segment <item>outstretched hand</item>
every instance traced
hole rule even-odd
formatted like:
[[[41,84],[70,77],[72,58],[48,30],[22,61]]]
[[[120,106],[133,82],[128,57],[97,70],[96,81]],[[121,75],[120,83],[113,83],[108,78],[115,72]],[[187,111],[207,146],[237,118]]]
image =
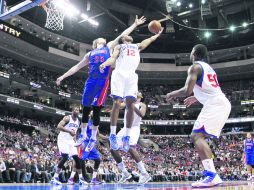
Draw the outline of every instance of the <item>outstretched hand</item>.
[[[145,23],[146,19],[143,15],[141,18],[137,18],[139,17],[136,15],[135,24],[138,26],[144,23]]]
[[[171,94],[172,93],[167,93],[166,96],[166,101],[168,102],[172,100],[173,98]]]
[[[104,73],[105,65],[103,64],[102,63],[99,67],[101,73]]]
[[[64,78],[61,77],[57,78],[56,83],[58,87],[61,83],[63,79]]]
[[[189,97],[184,100],[184,104],[188,107],[189,107],[193,104],[199,101],[193,96],[191,96]]]
[[[164,30],[164,27],[161,27],[161,30],[155,35],[161,35]]]

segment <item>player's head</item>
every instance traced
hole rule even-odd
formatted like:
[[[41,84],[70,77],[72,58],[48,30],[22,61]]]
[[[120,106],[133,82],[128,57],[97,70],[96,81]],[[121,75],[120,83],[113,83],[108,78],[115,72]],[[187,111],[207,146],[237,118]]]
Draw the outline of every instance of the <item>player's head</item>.
[[[137,102],[141,102],[141,100],[143,97],[141,92],[138,92],[137,95]]]
[[[251,139],[252,136],[251,133],[247,133],[247,138],[250,139]]]
[[[208,59],[208,51],[205,45],[201,44],[198,44],[194,46],[191,53],[190,58],[190,59],[192,63],[196,61],[207,61]]]
[[[74,117],[78,117],[78,116],[80,112],[80,107],[77,105],[73,105],[72,108],[72,114]]]
[[[92,46],[93,49],[100,48],[100,47],[104,47],[106,44],[106,39],[102,38],[98,38],[94,40]]]
[[[132,43],[133,42],[133,38],[131,36],[125,35],[121,38],[122,43]]]

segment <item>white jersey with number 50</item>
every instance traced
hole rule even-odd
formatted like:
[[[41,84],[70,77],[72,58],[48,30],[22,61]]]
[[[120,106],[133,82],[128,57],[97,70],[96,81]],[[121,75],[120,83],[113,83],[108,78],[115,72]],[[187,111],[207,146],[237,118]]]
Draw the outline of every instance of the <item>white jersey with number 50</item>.
[[[204,62],[199,61],[195,62],[195,63],[200,65],[202,69],[202,74],[200,78],[196,83],[193,90],[194,94],[194,95],[198,101],[204,105],[207,101],[208,100],[212,98],[217,96],[224,95],[224,93],[222,92],[218,82],[216,73],[210,65]]]
[[[135,73],[136,69],[137,69],[140,62],[140,53],[139,48],[137,44],[121,44],[120,47],[120,52],[119,56],[116,61],[116,63],[115,70],[126,73]]]
[[[77,132],[80,122],[79,124],[79,120],[78,118],[75,120],[74,121],[71,115],[67,116],[69,117],[69,122],[63,127],[70,130],[74,130],[72,131]],[[65,141],[68,140],[72,140],[73,138],[69,133],[62,131],[61,130],[58,136],[58,139]]]

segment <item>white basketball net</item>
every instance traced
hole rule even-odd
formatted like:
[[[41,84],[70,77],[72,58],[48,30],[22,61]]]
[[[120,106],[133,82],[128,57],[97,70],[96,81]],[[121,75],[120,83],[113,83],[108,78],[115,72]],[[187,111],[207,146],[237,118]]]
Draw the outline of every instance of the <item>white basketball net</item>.
[[[47,17],[45,27],[52,30],[56,31],[63,30],[64,26],[63,22],[64,22],[65,13],[64,13],[63,9],[60,8],[62,7],[58,7],[53,1],[54,0],[51,0],[46,3],[47,11]]]

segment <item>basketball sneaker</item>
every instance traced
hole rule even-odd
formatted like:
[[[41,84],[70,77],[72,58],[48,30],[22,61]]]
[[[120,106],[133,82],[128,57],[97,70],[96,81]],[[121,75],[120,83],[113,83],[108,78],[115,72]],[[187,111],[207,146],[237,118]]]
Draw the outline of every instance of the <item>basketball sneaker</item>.
[[[152,180],[151,176],[147,173],[142,173],[139,178],[139,182],[137,183],[141,184],[145,184],[151,180]]]
[[[67,184],[68,185],[74,185],[75,184],[74,179],[75,178],[69,178]]]
[[[248,181],[254,181],[254,176],[249,176],[247,180]]]
[[[99,181],[95,178],[92,179],[90,184],[95,185],[99,185],[103,183],[104,182]]]
[[[194,188],[203,188],[216,186],[223,183],[222,179],[221,179],[217,173],[215,173],[208,171],[205,170],[204,173],[204,179],[200,181],[193,183],[190,185]]]
[[[126,152],[130,151],[129,150],[129,146],[130,148],[129,142],[130,136],[126,136],[122,138],[123,146],[123,150]]]
[[[89,185],[84,179],[83,177],[79,179],[79,184],[80,186],[84,186]]]
[[[82,145],[82,143],[87,139],[82,135],[80,135],[77,141],[74,145],[76,147],[78,147]]]
[[[57,185],[62,185],[62,183],[60,182],[58,177],[53,177],[50,182],[50,184]]]
[[[118,144],[117,143],[117,136],[115,134],[111,134],[109,138],[110,144],[111,149],[114,150],[118,150],[119,148]]]
[[[121,179],[117,182],[120,183],[124,183],[128,180],[132,178],[132,175],[131,174],[127,172],[128,173],[124,172],[121,174]]]
[[[96,144],[96,140],[94,140],[90,138],[90,139],[85,149],[85,152],[89,152],[93,149]]]

